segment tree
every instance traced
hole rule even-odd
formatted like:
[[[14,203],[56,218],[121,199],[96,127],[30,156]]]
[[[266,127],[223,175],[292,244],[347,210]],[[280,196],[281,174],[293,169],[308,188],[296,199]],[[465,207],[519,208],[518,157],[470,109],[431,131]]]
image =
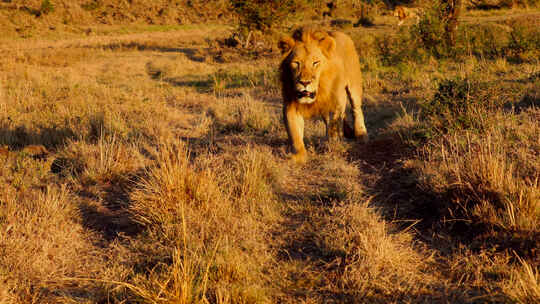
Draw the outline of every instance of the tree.
[[[444,5],[442,5],[442,9],[444,10],[442,15],[445,17],[445,39],[448,45],[454,46],[456,41],[456,35],[458,27],[458,19],[460,15],[461,11],[462,4],[462,0],[443,0]]]

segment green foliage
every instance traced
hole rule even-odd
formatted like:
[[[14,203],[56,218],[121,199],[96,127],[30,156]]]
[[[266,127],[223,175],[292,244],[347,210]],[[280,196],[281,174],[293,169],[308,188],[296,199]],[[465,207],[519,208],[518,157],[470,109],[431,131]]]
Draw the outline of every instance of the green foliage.
[[[282,24],[285,19],[306,3],[304,0],[273,0],[269,1],[263,0],[231,0],[231,4],[233,9],[238,16],[241,28],[246,28],[249,30],[256,30],[265,31]]]
[[[467,111],[467,110],[470,105],[471,84],[469,81],[462,79],[450,79],[448,80],[444,80],[439,83],[437,92],[435,94],[432,100],[422,105],[423,111],[425,115],[443,115],[446,113],[453,115],[458,115]]]
[[[409,61],[424,62],[429,56],[427,50],[423,47],[422,43],[418,38],[413,36],[410,32],[402,29],[398,35],[393,35],[389,34],[375,38],[375,47],[383,65],[390,66],[403,62]]]
[[[92,0],[94,1],[90,1],[81,5],[81,8],[87,11],[92,11],[97,9],[100,8],[101,4],[96,0]]]
[[[528,61],[529,57],[534,60],[534,59],[538,59],[540,47],[540,28],[537,26],[531,26],[527,24],[523,23],[514,23],[512,33],[511,31],[509,42],[506,51],[507,55],[512,57],[521,61]]]
[[[486,24],[473,27],[467,27],[463,29],[459,38],[460,41],[459,45],[469,49],[470,53],[478,57],[490,58],[492,59],[504,56],[506,47],[508,44],[508,32],[504,31],[501,27],[493,24]]]
[[[461,41],[454,51],[456,55],[465,55],[469,52],[476,56],[490,59],[505,58],[519,62],[532,61],[538,57],[540,48],[540,29],[525,22],[514,22],[509,26],[505,27],[498,25],[480,25],[472,27],[465,27],[460,34],[459,40]]]
[[[408,29],[401,29],[398,35],[387,35],[377,40],[377,44],[378,50],[382,58],[383,63],[387,65],[392,65],[406,61],[416,61],[421,62],[427,60],[432,56],[438,58],[452,57],[456,55],[456,50],[460,50],[458,46],[452,46],[447,34],[447,28],[449,20],[448,15],[448,5],[445,1],[439,0],[435,0],[432,6],[426,7],[418,24],[412,26]]]
[[[432,99],[420,104],[423,122],[424,120],[423,129],[424,137],[428,138],[438,134],[444,134],[466,129],[471,130],[478,129],[482,129],[491,111],[502,106],[499,101],[492,97],[498,94],[497,89],[489,86],[485,83],[474,81],[467,79],[458,78],[444,80],[439,83],[437,91]]]
[[[55,8],[53,3],[49,0],[42,0],[41,7],[40,5],[40,10],[39,10],[41,14],[47,14],[53,12]]]
[[[375,15],[373,11],[372,2],[374,1],[367,0],[363,2],[365,2],[369,4],[367,5],[362,5],[360,11],[360,16],[355,26],[359,26],[360,25],[365,27],[369,27],[374,25]]]
[[[445,57],[451,54],[452,48],[447,38],[447,25],[449,21],[447,14],[449,5],[444,1],[439,0],[433,1],[433,5],[425,9],[425,12],[417,25],[412,26],[410,31],[413,39],[420,41],[425,49],[436,57]]]
[[[386,35],[382,37],[376,38],[375,48],[383,64],[389,66],[408,61],[421,62],[426,62],[429,58],[462,60],[472,55],[484,59],[490,59],[505,58],[513,62],[537,62],[540,55],[540,29],[532,18],[515,21],[509,21],[504,24],[489,23],[485,24],[460,24],[456,37],[456,42],[453,46],[443,38],[445,34],[445,17],[441,14],[437,15],[438,9],[429,9],[418,24],[406,29],[402,29],[398,35]]]

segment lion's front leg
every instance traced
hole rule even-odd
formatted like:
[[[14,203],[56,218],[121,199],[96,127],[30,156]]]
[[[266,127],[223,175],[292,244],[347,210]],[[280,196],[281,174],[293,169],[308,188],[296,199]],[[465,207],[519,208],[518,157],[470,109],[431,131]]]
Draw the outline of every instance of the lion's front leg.
[[[304,120],[302,116],[298,112],[295,107],[291,105],[284,106],[284,122],[287,130],[289,141],[293,151],[291,158],[297,163],[305,163],[307,159],[307,154],[304,143],[303,139],[304,133]]]

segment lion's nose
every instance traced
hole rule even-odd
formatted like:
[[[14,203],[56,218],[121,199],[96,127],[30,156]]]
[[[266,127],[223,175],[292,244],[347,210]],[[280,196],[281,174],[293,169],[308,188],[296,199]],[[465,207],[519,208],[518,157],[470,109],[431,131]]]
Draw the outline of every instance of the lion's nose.
[[[305,87],[311,83],[311,81],[309,80],[305,81],[307,80],[299,80],[299,83],[303,85]]]

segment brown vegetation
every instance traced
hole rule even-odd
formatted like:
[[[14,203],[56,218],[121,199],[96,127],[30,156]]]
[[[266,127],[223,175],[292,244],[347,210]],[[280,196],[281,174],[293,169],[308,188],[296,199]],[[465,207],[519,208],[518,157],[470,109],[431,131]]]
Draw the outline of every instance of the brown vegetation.
[[[367,144],[345,141],[326,146],[323,122],[310,122],[306,128],[306,148],[314,156],[303,166],[287,162],[287,135],[283,123],[278,68],[280,57],[270,49],[237,49],[221,43],[238,29],[235,24],[178,24],[174,21],[147,20],[164,1],[130,1],[113,1],[49,1],[54,9],[40,1],[24,1],[25,10],[0,7],[1,20],[0,97],[0,303],[525,303],[540,301],[540,175],[540,89],[538,10],[463,12],[454,48],[435,39],[441,24],[425,18],[417,25],[397,30],[390,15],[375,16],[373,28],[350,27],[345,30],[355,43],[363,66],[364,110],[371,141]],[[101,13],[114,14],[114,4],[137,19],[132,23],[115,14],[112,24],[100,24]],[[189,1],[194,6],[226,4],[219,1]],[[94,3],[112,6],[107,9],[81,6]],[[64,23],[65,12],[81,12]],[[291,17],[282,26],[294,26],[298,21]],[[38,17],[27,10],[48,10]]]

